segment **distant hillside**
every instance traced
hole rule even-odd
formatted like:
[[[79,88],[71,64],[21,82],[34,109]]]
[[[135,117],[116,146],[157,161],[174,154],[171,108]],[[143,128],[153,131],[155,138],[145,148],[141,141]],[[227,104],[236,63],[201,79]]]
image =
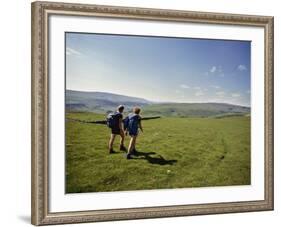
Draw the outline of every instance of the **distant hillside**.
[[[250,113],[250,108],[248,107],[241,106],[222,103],[165,103],[163,104],[155,104],[147,106],[144,109],[145,113],[151,115],[174,116],[191,116],[206,117],[210,116],[235,115],[244,115]]]
[[[134,106],[138,106],[143,107],[151,103],[150,101],[140,98],[132,97],[121,95],[109,93],[101,92],[85,92],[80,91],[66,90],[66,110],[70,112],[84,111],[91,112],[95,112],[102,113],[115,110],[117,106],[121,104],[125,106],[128,111],[134,107]]]
[[[241,106],[222,103],[154,103],[145,99],[109,93],[99,92],[83,92],[79,91],[67,90],[66,93],[66,112],[89,112],[104,113],[115,110],[117,106],[121,104],[125,106],[125,112],[131,111],[134,106],[138,106],[142,107],[143,111],[143,115],[148,116],[153,116],[157,115],[164,116],[195,117],[209,117],[214,116],[221,117],[226,116],[241,115],[245,115],[250,113],[250,108]]]

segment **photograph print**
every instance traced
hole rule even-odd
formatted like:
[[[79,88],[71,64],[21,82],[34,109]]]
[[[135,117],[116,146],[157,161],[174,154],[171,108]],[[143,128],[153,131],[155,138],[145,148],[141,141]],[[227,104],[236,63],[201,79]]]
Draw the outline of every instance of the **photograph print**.
[[[65,78],[66,82],[65,97],[65,120],[66,180],[65,193],[103,192],[208,187],[251,185],[251,41],[164,37],[102,34],[65,32]]]

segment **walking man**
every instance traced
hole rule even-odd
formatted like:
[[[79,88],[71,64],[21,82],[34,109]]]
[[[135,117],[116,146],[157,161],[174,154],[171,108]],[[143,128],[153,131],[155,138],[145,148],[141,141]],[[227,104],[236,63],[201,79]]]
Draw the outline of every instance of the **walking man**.
[[[109,128],[111,128],[111,134],[109,142],[109,152],[110,154],[115,152],[113,148],[115,137],[118,135],[120,135],[121,139],[120,140],[120,147],[119,147],[121,151],[126,151],[126,149],[124,145],[124,140],[125,136],[123,124],[122,118],[123,120],[123,116],[122,114],[124,110],[124,106],[123,105],[119,105],[117,108],[116,112],[112,113],[109,114],[107,118],[107,123]]]

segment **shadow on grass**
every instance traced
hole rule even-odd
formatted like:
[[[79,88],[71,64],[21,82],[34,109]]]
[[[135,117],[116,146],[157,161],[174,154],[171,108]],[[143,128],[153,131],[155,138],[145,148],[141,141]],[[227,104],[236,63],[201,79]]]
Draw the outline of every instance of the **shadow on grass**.
[[[124,151],[115,151],[115,150],[111,153],[110,154],[110,155],[121,154],[126,154],[126,152]]]
[[[145,152],[135,151],[133,154],[134,157],[138,157],[134,159],[146,159],[149,163],[153,164],[164,165],[172,165],[178,161],[176,160],[166,160],[163,156],[159,155],[156,154],[158,153],[152,152]],[[150,155],[157,155],[157,157],[154,157]]]

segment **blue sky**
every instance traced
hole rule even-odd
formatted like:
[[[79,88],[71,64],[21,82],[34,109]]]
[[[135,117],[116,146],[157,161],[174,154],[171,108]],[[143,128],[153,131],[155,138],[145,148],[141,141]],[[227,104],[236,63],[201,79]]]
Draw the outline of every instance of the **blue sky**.
[[[143,98],[154,101],[169,102],[222,102],[250,106],[250,63],[251,43],[247,41],[213,40],[201,39],[173,38],[153,37],[110,35],[104,35],[77,33],[66,33],[66,89],[85,91],[97,91],[108,92]]]

